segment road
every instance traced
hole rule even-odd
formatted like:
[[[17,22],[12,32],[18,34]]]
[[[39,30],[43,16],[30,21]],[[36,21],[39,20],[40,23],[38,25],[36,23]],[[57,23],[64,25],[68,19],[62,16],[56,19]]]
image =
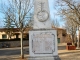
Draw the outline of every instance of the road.
[[[20,47],[15,47],[17,48],[0,48],[0,60],[18,60],[20,57],[20,52],[21,54],[20,49]],[[25,56],[29,54],[29,48],[28,47],[24,47],[24,54]]]
[[[1,48],[0,51],[0,60],[21,60],[20,57],[20,47],[16,48]],[[66,50],[64,46],[58,46],[59,50],[58,48],[58,53],[61,60],[80,60],[80,49],[78,50]],[[29,48],[28,47],[24,47],[24,55],[25,59],[23,60],[27,60],[27,58],[29,55]]]
[[[0,56],[7,55],[20,55],[20,47],[16,48],[6,48],[0,49]],[[27,47],[24,48],[24,53],[27,54],[29,54],[29,48]]]
[[[16,55],[20,55],[21,51],[20,52],[21,48],[19,47],[15,47],[17,48],[0,48],[0,56],[5,56],[3,55],[7,56]],[[29,47],[24,47],[23,50],[24,48],[24,52],[25,56],[27,54],[29,54]],[[58,50],[65,49],[65,47],[59,47],[61,46],[57,47],[60,49]]]

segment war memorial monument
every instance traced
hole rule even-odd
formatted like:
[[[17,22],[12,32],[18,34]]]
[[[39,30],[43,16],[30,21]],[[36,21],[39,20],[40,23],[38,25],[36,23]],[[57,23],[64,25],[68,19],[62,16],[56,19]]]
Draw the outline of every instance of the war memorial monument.
[[[34,21],[33,30],[30,30],[29,33],[29,56],[30,56],[29,60],[59,60],[58,57],[59,59],[58,55],[57,42],[57,31],[54,29],[52,29],[50,17],[50,13],[49,9],[48,0],[34,0]]]

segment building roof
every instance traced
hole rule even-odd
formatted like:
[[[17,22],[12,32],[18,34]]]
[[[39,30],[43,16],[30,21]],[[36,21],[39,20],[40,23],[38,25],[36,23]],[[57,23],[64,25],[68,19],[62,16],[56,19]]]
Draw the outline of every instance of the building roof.
[[[2,32],[12,29],[11,30],[15,32],[19,31],[19,29],[17,28],[9,28],[11,29],[6,28],[0,28],[0,32]]]
[[[18,28],[8,28],[10,29],[6,28],[0,28],[0,32],[4,32],[8,30],[12,30],[14,32],[19,32],[21,30]],[[30,31],[28,30],[33,29],[28,27],[24,30],[26,31]]]

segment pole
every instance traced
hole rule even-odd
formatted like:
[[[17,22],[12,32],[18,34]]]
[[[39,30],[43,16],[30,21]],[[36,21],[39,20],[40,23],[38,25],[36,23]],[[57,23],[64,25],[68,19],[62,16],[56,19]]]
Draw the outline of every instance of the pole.
[[[21,59],[24,59],[24,55],[23,48],[23,31],[21,31]]]

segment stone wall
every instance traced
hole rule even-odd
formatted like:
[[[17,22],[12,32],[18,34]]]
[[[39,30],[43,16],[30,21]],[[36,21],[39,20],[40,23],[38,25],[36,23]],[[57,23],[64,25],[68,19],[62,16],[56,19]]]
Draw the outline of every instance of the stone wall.
[[[4,48],[8,46],[9,47],[20,47],[21,46],[21,42],[20,44],[21,41],[3,41],[5,42],[0,42],[0,47],[4,47]],[[29,45],[29,41],[28,40],[24,40],[23,42],[23,46],[28,46]]]

